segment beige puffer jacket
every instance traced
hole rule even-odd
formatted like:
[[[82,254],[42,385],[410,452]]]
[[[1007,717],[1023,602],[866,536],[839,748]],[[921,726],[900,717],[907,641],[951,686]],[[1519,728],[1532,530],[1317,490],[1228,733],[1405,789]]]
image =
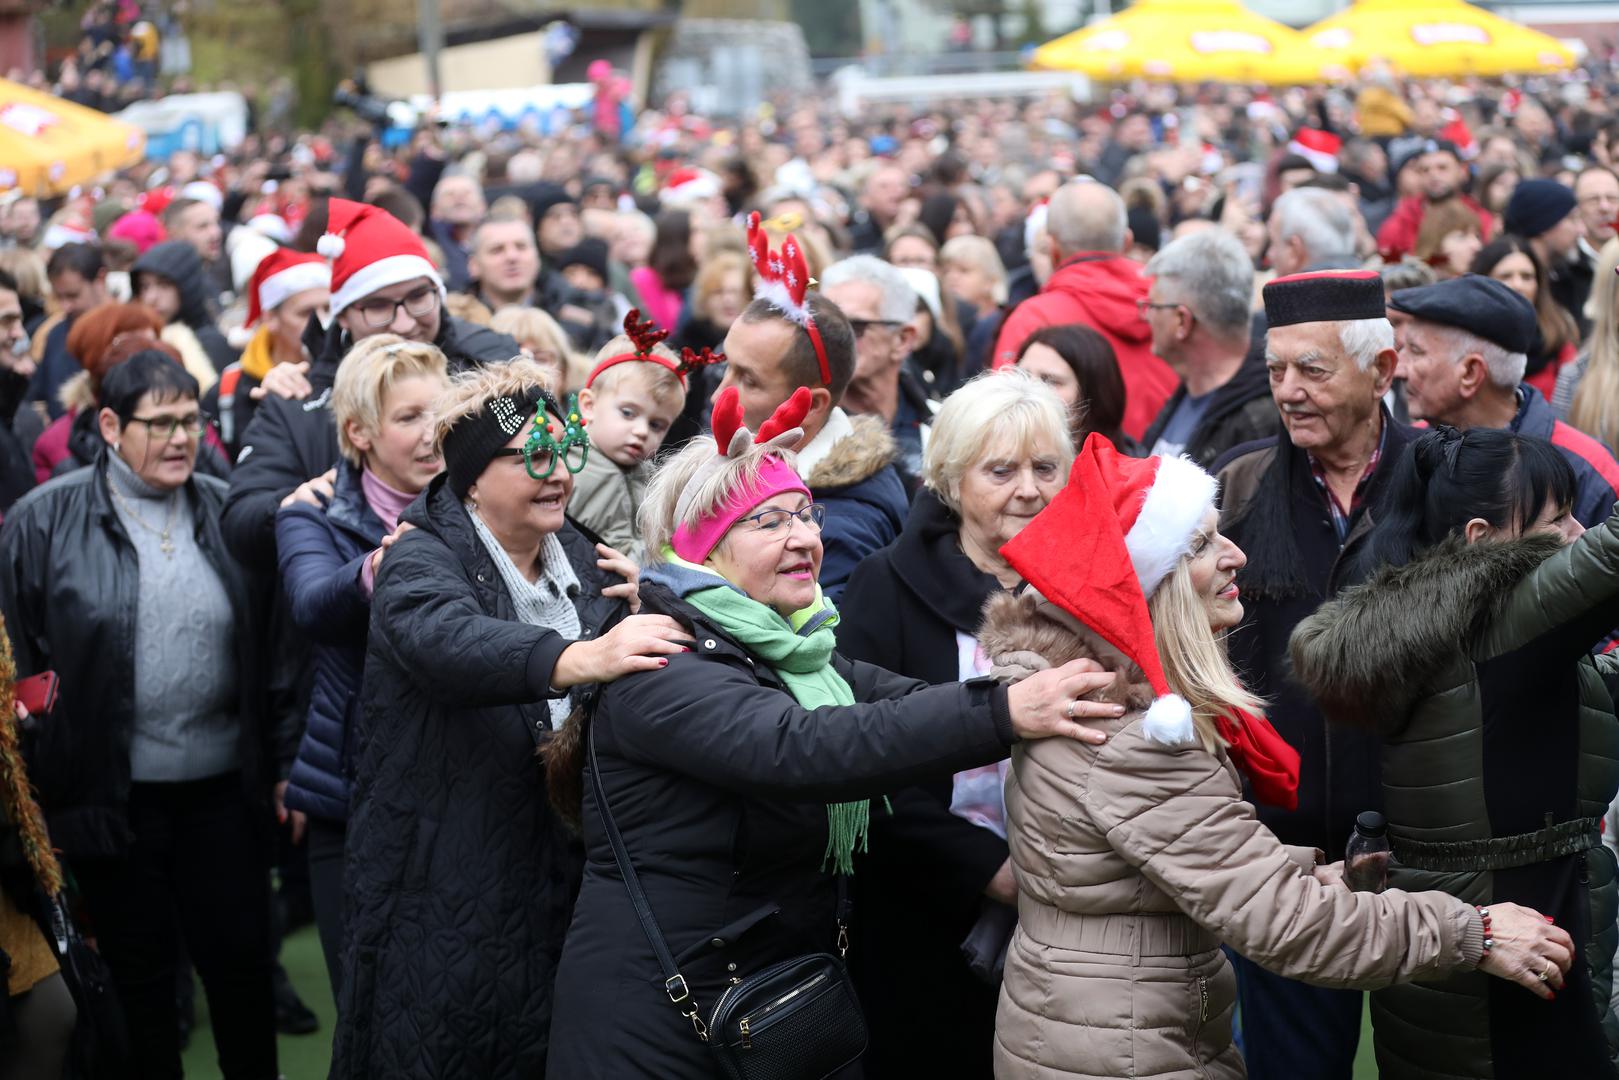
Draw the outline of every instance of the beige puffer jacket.
[[[1315,851],[1284,847],[1258,820],[1226,753],[1211,754],[1198,743],[1170,747],[1147,739],[1140,722],[1153,694],[1142,673],[1062,611],[1028,590],[991,599],[979,638],[991,656],[1030,668],[1089,656],[1122,676],[1105,694],[1130,710],[1106,726],[1110,739],[1099,747],[1057,737],[1017,746],[1006,790],[1009,842],[1020,891],[1019,924],[1009,951],[997,1017],[995,1067],[999,1080],[1153,1077],[1242,1078],[1244,1063],[1230,1040],[1236,980],[1220,947],[1222,942],[1279,974],[1328,986],[1369,988],[1471,968],[1482,956],[1481,923],[1473,907],[1439,893],[1365,895],[1318,883],[1310,873]]]

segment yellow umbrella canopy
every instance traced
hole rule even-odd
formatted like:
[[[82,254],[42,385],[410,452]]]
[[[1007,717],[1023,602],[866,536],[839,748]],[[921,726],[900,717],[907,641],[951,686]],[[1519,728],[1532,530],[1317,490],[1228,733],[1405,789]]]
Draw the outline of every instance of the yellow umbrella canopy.
[[[1311,48],[1295,30],[1251,12],[1234,0],[1139,0],[1123,12],[1036,48],[1031,65],[1037,68],[1080,72],[1094,79],[1114,81],[1143,78],[1171,81],[1258,82],[1277,85],[1310,83],[1344,74],[1340,62]]]
[[[1354,69],[1372,60],[1384,60],[1404,74],[1421,77],[1484,76],[1561,70],[1573,67],[1575,56],[1554,38],[1459,0],[1358,0],[1352,6],[1308,28],[1303,35],[1315,47],[1335,57],[1345,66]]]
[[[146,141],[143,131],[91,109],[10,81],[0,79],[0,191],[20,190],[30,195],[43,197],[62,194],[104,172],[132,165],[141,159]]]

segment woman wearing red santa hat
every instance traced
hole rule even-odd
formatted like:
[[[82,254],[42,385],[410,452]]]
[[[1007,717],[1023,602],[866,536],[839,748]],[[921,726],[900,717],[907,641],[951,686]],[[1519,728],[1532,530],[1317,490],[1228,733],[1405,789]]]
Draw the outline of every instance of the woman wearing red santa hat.
[[[979,638],[1007,680],[1088,656],[1119,675],[1103,695],[1126,706],[1124,717],[1100,724],[1110,737],[1100,745],[1053,739],[1016,746],[1006,792],[1009,841],[1019,885],[1019,925],[1009,949],[996,1026],[996,1077],[1242,1077],[1245,1069],[1230,1035],[1236,983],[1220,943],[1286,976],[1334,986],[1368,988],[1477,968],[1550,998],[1572,961],[1570,937],[1532,910],[1507,903],[1480,909],[1442,893],[1349,892],[1316,850],[1283,847],[1242,797],[1245,779],[1257,799],[1289,806],[1297,797],[1298,757],[1259,714],[1261,704],[1238,684],[1219,636],[1243,616],[1234,576],[1246,558],[1218,529],[1215,480],[1185,458],[1127,459],[1094,434],[1076,461],[1067,487],[1002,552],[1028,586],[991,600]]]

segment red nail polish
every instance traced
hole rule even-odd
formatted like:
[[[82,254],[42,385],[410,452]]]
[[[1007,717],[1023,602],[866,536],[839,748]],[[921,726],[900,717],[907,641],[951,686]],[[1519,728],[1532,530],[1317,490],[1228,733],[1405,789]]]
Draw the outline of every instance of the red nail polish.
[[[1548,923],[1555,925],[1554,917],[1549,916],[1543,916]]]
[[[666,667],[668,664],[668,658],[659,658],[658,663],[659,667]]]

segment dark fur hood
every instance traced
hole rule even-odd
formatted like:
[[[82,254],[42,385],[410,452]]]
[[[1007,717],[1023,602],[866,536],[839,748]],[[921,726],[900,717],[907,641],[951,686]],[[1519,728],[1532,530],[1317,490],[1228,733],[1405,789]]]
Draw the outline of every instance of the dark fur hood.
[[[865,481],[889,465],[895,457],[896,449],[893,438],[882,420],[874,416],[850,416],[853,431],[835,443],[825,457],[817,463],[805,480],[812,489],[834,489],[848,487]]]
[[[997,591],[986,603],[977,639],[995,665],[995,675],[1013,680],[1042,669],[1059,667],[1075,659],[1091,659],[1121,676],[1112,685],[1091,695],[1090,699],[1124,705],[1131,713],[1149,708],[1155,695],[1142,670],[1059,607],[1030,587],[1016,593]]]
[[[1444,542],[1404,567],[1386,567],[1365,584],[1346,591],[1299,624],[1289,640],[1293,672],[1327,717],[1333,721],[1388,732],[1401,723],[1415,703],[1428,692],[1434,678],[1473,642],[1500,610],[1509,593],[1525,576],[1563,547],[1556,538],[1536,536],[1505,543],[1466,544],[1457,538]]]

